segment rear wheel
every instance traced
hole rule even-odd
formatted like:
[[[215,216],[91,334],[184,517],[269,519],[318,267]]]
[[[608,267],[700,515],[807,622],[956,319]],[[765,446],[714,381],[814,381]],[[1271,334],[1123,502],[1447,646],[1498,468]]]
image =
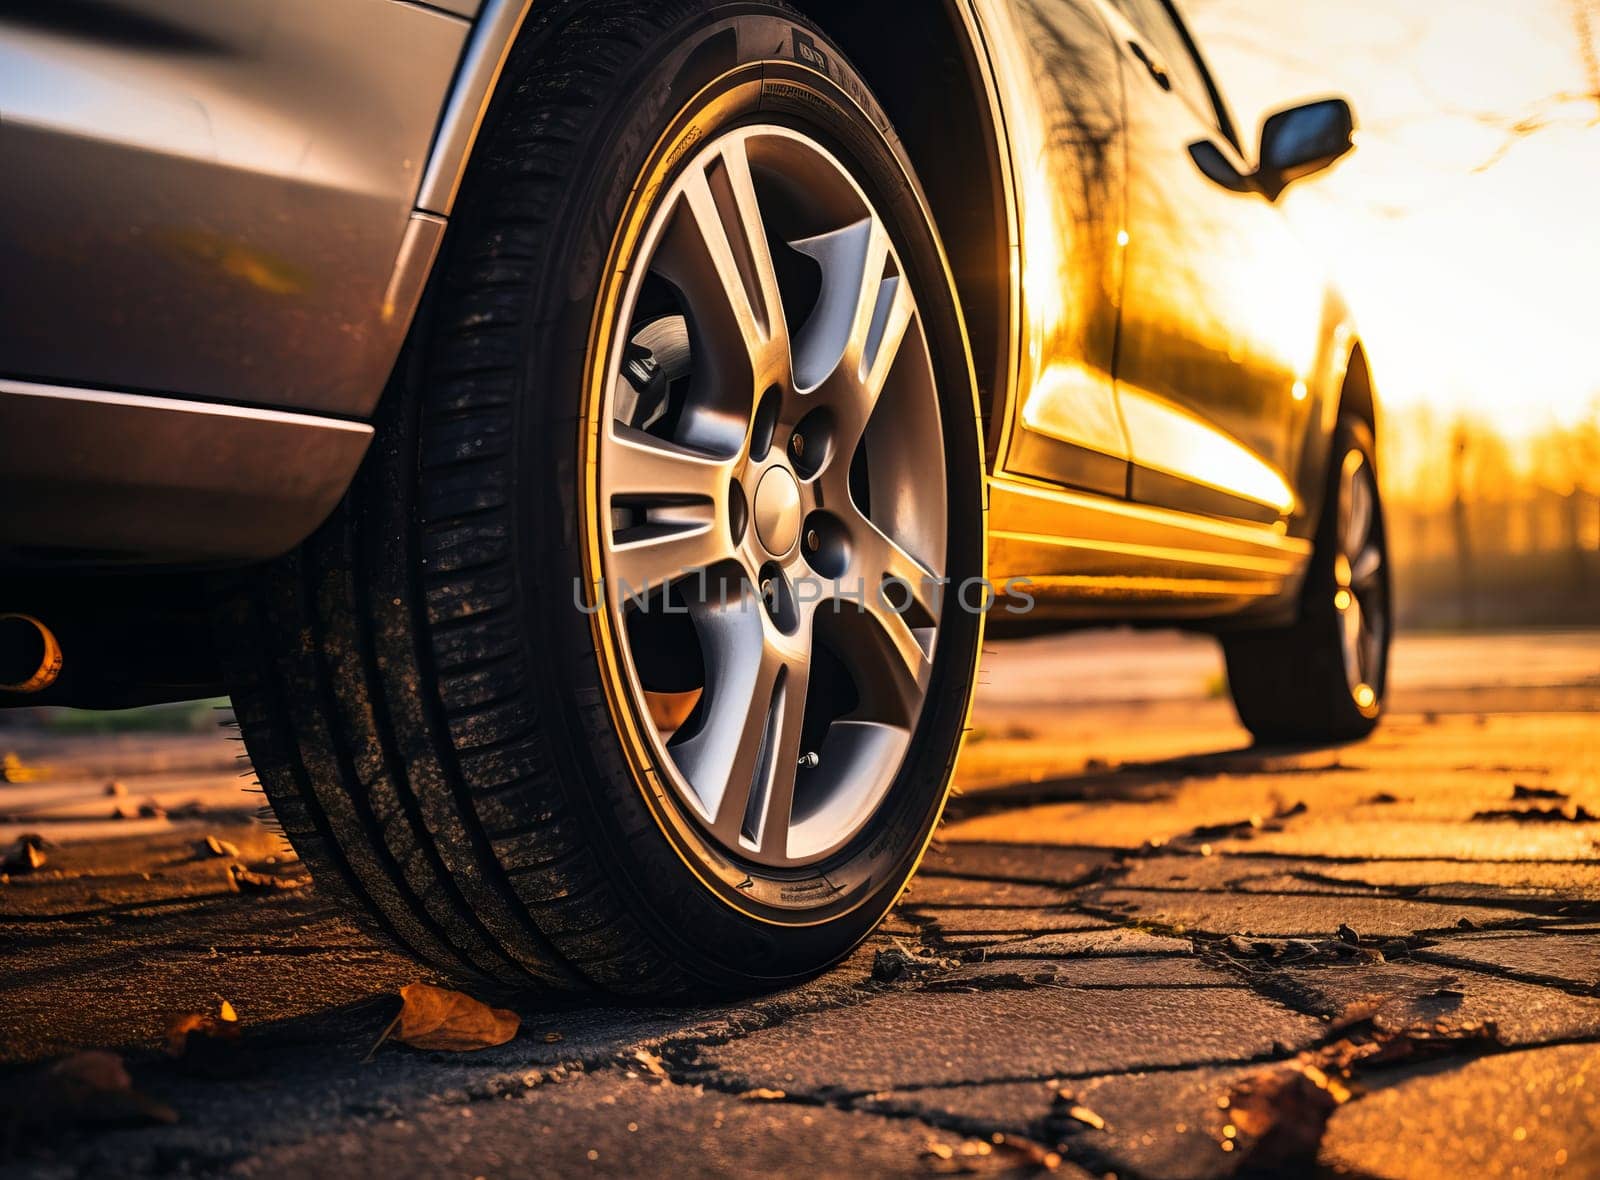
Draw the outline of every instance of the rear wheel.
[[[1349,740],[1372,732],[1384,706],[1391,625],[1387,545],[1371,429],[1357,418],[1341,418],[1334,438],[1328,490],[1303,593],[1299,621],[1288,627],[1223,636],[1230,688],[1242,722],[1262,742]]]
[[[432,295],[386,403],[374,450],[342,508],[299,552],[231,586],[220,614],[239,722],[271,803],[319,880],[420,956],[451,972],[654,993],[780,985],[833,963],[871,930],[912,874],[942,808],[972,689],[982,621],[942,588],[982,576],[981,458],[972,378],[950,279],[912,172],[864,85],[821,34],[775,4],[541,4],[515,50],[461,195]]]

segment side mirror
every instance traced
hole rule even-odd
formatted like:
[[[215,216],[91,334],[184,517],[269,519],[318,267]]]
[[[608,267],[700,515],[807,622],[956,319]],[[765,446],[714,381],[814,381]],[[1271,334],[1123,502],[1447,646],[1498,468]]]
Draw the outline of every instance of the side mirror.
[[[1298,106],[1274,113],[1266,119],[1262,127],[1258,170],[1255,177],[1259,189],[1271,200],[1275,200],[1289,183],[1327,168],[1353,148],[1354,116],[1345,99],[1333,98]]]

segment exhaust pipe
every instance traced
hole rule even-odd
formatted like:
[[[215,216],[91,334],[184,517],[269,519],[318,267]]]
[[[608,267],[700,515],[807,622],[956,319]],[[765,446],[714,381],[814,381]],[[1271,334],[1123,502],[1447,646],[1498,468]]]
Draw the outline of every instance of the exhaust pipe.
[[[41,692],[56,682],[63,667],[63,653],[55,634],[39,619],[27,614],[11,612],[0,614],[0,692],[30,694]]]

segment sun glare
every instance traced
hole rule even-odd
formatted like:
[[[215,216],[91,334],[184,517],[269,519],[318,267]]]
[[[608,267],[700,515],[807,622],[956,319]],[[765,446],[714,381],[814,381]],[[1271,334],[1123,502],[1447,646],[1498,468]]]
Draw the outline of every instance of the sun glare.
[[[1600,190],[1600,90],[1591,31],[1575,17],[1577,0],[1538,0],[1513,6],[1486,0],[1435,0],[1398,6],[1380,0],[1358,0],[1337,6],[1276,0],[1192,0],[1188,7],[1199,40],[1227,86],[1237,120],[1248,138],[1269,110],[1304,97],[1329,92],[1349,95],[1361,127],[1358,151],[1329,174],[1288,193],[1284,206],[1307,240],[1327,258],[1352,305],[1387,405],[1467,413],[1515,442],[1552,426],[1568,427],[1593,416],[1600,393],[1600,352],[1593,348],[1594,276],[1600,272],[1600,233],[1594,225],[1594,194]]]

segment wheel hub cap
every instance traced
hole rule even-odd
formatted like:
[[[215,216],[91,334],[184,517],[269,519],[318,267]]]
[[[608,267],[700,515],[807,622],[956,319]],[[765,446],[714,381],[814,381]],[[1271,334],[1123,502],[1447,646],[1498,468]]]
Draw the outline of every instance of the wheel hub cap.
[[[754,505],[754,520],[759,539],[768,552],[775,556],[782,556],[793,548],[798,538],[801,520],[801,503],[799,487],[795,477],[782,467],[773,467],[767,471],[758,484]]]

